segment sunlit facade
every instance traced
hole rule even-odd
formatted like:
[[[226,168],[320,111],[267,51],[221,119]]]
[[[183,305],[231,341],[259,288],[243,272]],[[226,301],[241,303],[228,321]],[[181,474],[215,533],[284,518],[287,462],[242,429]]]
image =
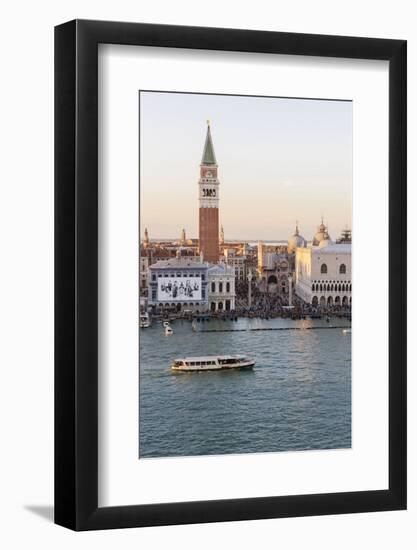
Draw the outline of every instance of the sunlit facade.
[[[220,263],[219,264],[210,266],[208,269],[208,294],[209,308],[211,312],[222,311],[229,311],[235,309],[235,271],[233,267]]]
[[[350,306],[352,302],[351,257],[351,243],[334,243],[327,239],[321,241],[318,246],[296,248],[295,275],[295,293],[305,302],[317,306]]]

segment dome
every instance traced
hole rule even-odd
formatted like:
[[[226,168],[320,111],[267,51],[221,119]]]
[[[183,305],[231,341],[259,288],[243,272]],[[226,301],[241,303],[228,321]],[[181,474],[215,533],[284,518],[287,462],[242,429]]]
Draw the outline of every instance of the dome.
[[[317,246],[323,241],[331,241],[331,239],[327,231],[327,227],[323,224],[323,218],[322,221],[320,225],[318,226],[317,231],[314,236],[312,242],[313,246]]]
[[[288,241],[288,245],[287,249],[290,254],[295,252],[296,248],[303,248],[307,246],[307,243],[305,239],[299,234],[298,225],[297,223],[294,235],[290,237]]]
[[[328,246],[334,244],[332,240],[329,237],[327,233],[327,238],[324,239],[320,242],[318,246],[319,248],[323,248]]]

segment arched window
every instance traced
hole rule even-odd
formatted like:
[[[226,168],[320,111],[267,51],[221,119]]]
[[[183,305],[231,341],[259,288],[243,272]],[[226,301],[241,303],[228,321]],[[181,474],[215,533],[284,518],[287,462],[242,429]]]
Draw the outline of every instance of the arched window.
[[[345,290],[345,285],[343,284],[341,289],[343,293]]]
[[[341,264],[339,269],[339,273],[342,274],[346,274],[346,266],[345,264]]]
[[[312,288],[311,289],[313,293],[315,290],[315,284],[312,284]]]
[[[327,284],[327,291],[330,291],[330,284]]]
[[[328,270],[327,269],[327,264],[323,263],[321,266],[321,274],[327,274]]]
[[[339,282],[338,289],[339,293],[341,290],[341,285]]]
[[[211,292],[214,293],[215,291],[215,282],[212,282],[211,285]]]
[[[229,293],[230,293],[230,282],[227,282],[226,285],[226,292]]]
[[[333,291],[334,290],[334,286],[332,283],[331,286],[330,290]]]
[[[223,291],[223,284],[221,281],[219,284],[219,293],[222,293]]]
[[[320,286],[320,291],[323,291],[323,288],[321,283]]]

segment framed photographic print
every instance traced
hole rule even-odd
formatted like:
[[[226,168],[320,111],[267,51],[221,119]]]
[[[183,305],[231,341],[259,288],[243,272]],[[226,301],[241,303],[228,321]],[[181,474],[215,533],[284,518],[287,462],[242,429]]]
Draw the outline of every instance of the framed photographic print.
[[[55,27],[55,230],[56,284],[55,377],[55,522],[70,529],[84,530],[406,509],[406,41],[394,40],[76,20]]]

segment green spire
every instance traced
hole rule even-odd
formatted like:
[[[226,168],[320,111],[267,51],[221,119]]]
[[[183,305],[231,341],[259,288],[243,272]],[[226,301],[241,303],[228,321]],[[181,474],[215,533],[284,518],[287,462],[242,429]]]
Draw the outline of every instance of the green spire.
[[[204,165],[215,165],[217,164],[212,141],[210,127],[210,121],[207,121],[207,132],[205,144],[201,164]]]

